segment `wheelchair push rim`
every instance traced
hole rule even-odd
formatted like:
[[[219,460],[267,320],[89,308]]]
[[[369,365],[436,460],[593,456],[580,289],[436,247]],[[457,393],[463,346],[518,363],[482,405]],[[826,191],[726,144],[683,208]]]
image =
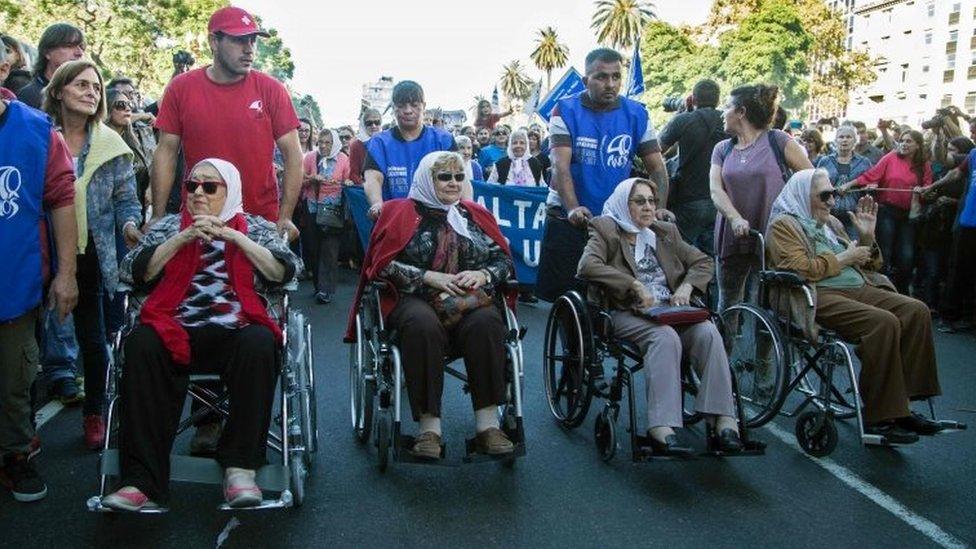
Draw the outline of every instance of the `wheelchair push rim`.
[[[748,304],[737,304],[726,309],[720,314],[726,331],[726,344],[732,374],[736,377],[745,425],[750,428],[762,426],[778,414],[785,398],[786,382],[786,356],[779,330],[766,312]]]
[[[583,316],[585,304],[575,291],[558,298],[551,309],[545,332],[543,370],[543,380],[548,404],[554,418],[568,428],[577,427],[585,418],[590,405],[592,394],[588,381],[587,369],[592,342],[587,318]]]

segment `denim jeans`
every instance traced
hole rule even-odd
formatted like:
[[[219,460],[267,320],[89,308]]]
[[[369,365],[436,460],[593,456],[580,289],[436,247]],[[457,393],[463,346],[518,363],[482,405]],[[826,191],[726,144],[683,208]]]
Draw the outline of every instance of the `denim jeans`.
[[[49,385],[68,379],[74,379],[77,375],[77,361],[79,353],[79,349],[75,333],[74,317],[70,314],[66,316],[63,322],[58,322],[56,310],[49,310],[45,308],[42,315],[42,322],[40,332],[40,341],[42,372],[43,382]]]
[[[879,208],[876,232],[878,245],[881,249],[884,261],[884,271],[891,279],[901,294],[908,295],[914,265],[915,227],[909,219],[907,211],[887,205],[882,204]]]

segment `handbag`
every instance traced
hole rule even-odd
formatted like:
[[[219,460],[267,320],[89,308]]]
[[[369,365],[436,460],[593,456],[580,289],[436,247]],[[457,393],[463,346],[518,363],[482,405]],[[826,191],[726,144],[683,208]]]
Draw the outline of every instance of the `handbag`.
[[[431,296],[429,301],[445,329],[450,329],[460,321],[468,312],[492,305],[492,298],[484,289],[478,288],[458,297],[444,292]]]
[[[344,227],[345,223],[345,215],[343,203],[340,194],[338,199],[334,198],[328,198],[318,201],[316,205],[316,214],[315,212],[316,223],[320,228],[327,229],[340,229]]]
[[[641,311],[642,315],[656,323],[671,326],[693,325],[710,319],[710,313],[707,309],[689,306],[655,306]]]

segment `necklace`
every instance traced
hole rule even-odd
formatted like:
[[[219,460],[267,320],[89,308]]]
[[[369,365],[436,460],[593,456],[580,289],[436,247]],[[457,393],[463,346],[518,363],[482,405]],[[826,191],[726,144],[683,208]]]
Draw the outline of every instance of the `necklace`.
[[[746,164],[751,156],[752,152],[754,146],[758,140],[758,139],[751,143],[741,148],[736,149],[739,155],[740,164]]]

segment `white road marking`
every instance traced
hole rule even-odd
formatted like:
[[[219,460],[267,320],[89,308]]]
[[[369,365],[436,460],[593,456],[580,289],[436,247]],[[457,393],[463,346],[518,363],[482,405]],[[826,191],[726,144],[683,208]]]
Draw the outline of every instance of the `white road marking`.
[[[796,450],[845,484],[898,518],[940,546],[953,549],[963,549],[967,547],[965,543],[942,529],[937,525],[913,511],[875,486],[866,481],[847,468],[828,458],[816,458],[805,453],[798,445],[793,434],[789,433],[773,423],[765,425],[766,430],[790,447]]]
[[[225,526],[221,533],[218,536],[216,542],[215,549],[219,549],[227,540],[232,530],[237,527],[241,524],[237,517],[232,517]]]
[[[35,416],[36,428],[39,429],[61,411],[65,406],[56,400],[51,400],[47,404],[37,411]]]

